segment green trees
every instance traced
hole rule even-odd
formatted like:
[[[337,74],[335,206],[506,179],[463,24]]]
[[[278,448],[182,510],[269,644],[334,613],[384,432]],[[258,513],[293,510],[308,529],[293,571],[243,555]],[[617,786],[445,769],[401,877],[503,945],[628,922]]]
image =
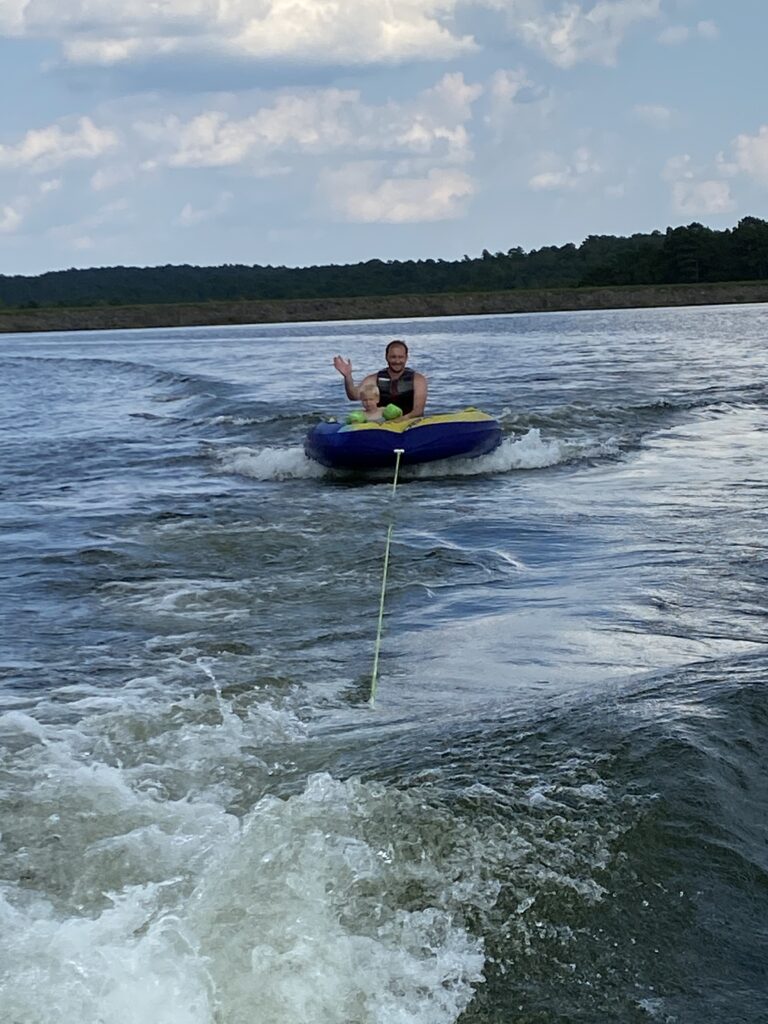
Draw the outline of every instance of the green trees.
[[[752,217],[744,217],[730,233],[730,262],[737,271],[735,279],[751,280],[768,278],[768,222]]]
[[[526,253],[519,246],[494,253],[485,248],[479,257],[464,256],[461,260],[370,260],[356,264],[315,266],[301,268],[229,264],[213,267],[170,265],[144,268],[123,266],[51,272],[34,277],[0,275],[0,306],[8,307],[121,305],[269,299],[317,298],[510,290],[524,288],[573,287],[688,283],[767,279],[768,275],[768,222],[745,216],[734,229],[716,231],[698,223],[628,237],[590,235],[579,245],[546,246]]]

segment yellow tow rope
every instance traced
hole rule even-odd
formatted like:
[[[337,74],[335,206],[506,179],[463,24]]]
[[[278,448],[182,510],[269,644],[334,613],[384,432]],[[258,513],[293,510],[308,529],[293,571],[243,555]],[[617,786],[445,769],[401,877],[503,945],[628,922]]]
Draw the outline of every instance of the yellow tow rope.
[[[387,532],[380,599],[376,640],[369,703],[370,707],[374,707],[378,680],[378,668],[384,610],[386,587],[391,540],[393,529],[393,511]],[[392,498],[396,494],[400,462],[404,449],[394,449],[396,460],[392,491]]]

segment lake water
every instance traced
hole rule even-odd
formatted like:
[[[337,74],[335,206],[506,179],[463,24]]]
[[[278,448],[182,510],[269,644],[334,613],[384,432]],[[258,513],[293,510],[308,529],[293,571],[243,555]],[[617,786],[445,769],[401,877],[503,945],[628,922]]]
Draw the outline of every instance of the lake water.
[[[629,1024],[653,1021],[757,1024],[768,1019],[768,652],[765,626],[768,573],[768,305],[427,320],[17,336],[0,338],[3,386],[0,707],[0,1019],[6,1024]],[[500,418],[503,447],[481,459],[403,471],[394,498],[388,473],[369,479],[328,472],[305,459],[302,438],[319,417],[345,412],[342,383],[330,364],[337,351],[366,373],[381,366],[384,343],[395,336],[409,341],[412,365],[429,375],[433,413],[474,404]],[[388,523],[393,533],[377,702],[367,704]]]

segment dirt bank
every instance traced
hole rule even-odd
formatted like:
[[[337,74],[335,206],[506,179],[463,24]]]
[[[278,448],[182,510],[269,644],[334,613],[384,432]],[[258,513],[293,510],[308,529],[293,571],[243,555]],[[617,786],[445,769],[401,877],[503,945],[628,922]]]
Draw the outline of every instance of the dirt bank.
[[[535,290],[458,294],[222,302],[138,306],[34,309],[0,311],[0,332],[37,332],[94,330],[338,320],[415,318],[437,316],[703,305],[716,304],[768,302],[768,282]]]

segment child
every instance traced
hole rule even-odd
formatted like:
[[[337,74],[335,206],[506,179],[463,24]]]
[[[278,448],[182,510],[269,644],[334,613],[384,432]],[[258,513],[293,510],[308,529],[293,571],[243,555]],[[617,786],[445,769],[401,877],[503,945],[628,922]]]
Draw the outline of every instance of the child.
[[[359,397],[363,408],[347,415],[346,421],[348,425],[369,422],[382,423],[402,416],[402,410],[398,407],[391,404],[382,409],[378,405],[380,394],[379,388],[374,381],[362,383],[359,389]]]
[[[375,382],[366,382],[361,385],[359,389],[359,397],[365,417],[368,422],[383,422],[384,419],[382,410],[378,406],[380,395],[379,388]]]

